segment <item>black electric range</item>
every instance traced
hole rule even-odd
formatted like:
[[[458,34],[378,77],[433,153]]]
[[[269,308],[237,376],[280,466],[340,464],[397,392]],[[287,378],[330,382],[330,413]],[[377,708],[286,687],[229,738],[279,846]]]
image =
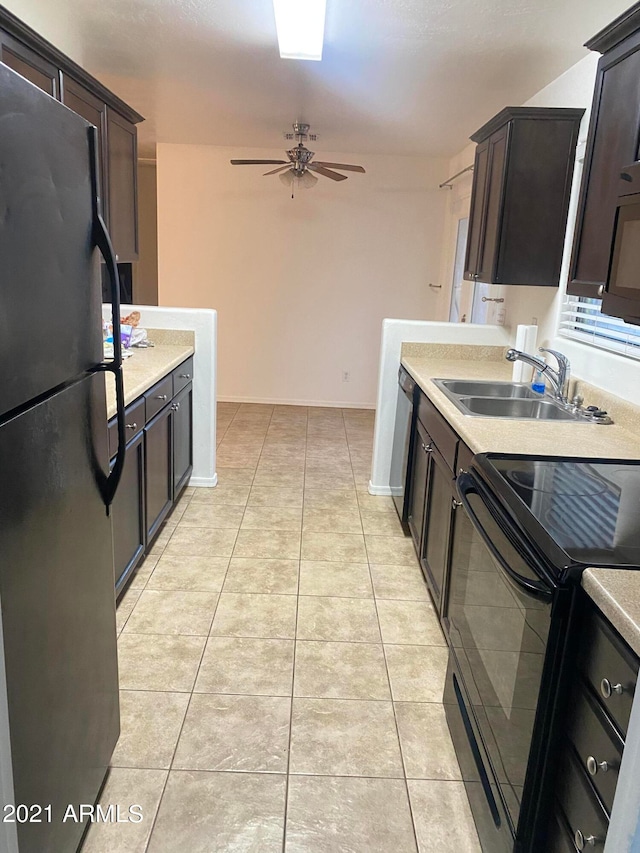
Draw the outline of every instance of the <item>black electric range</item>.
[[[536,853],[545,850],[549,808],[559,746],[557,721],[561,718],[577,648],[576,632],[580,576],[587,566],[640,568],[640,461],[479,454],[456,481],[459,504],[453,528],[448,586],[443,623],[449,646],[449,660],[444,697],[445,712],[483,849],[498,853]]]
[[[571,575],[581,573],[585,566],[631,568],[640,568],[640,460],[603,460],[578,457],[530,457],[522,455],[484,454],[475,457],[473,465],[499,502],[541,551],[557,581],[562,582]]]

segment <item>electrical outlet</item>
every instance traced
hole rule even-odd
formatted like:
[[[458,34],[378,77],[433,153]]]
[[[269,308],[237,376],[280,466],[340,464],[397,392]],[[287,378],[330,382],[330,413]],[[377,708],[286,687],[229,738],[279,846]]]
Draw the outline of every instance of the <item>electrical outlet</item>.
[[[349,382],[350,380],[350,371],[346,370],[343,370],[342,375],[342,381],[345,382]]]

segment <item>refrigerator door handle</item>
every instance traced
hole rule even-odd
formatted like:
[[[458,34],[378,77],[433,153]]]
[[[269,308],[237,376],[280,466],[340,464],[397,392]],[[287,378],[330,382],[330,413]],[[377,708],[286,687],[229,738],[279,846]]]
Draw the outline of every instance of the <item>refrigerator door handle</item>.
[[[122,345],[121,340],[119,279],[116,258],[110,236],[102,215],[98,179],[98,130],[93,126],[88,129],[94,214],[93,239],[104,259],[109,279],[112,316],[114,358],[100,365],[102,369],[114,375],[116,396],[118,447],[114,465],[102,488],[104,502],[108,513],[120,481],[124,464],[126,439],[125,430],[125,409],[122,364]]]

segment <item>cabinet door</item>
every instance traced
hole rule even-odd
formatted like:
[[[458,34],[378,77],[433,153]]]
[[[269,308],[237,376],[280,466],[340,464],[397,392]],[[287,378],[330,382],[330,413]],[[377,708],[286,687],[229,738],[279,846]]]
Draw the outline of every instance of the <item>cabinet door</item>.
[[[450,537],[454,495],[455,496],[453,474],[440,454],[433,448],[431,455],[431,463],[427,489],[423,540],[421,551],[421,565],[439,615],[442,609],[443,596],[448,573],[450,550]]]
[[[493,282],[497,260],[502,223],[502,217],[508,142],[510,123],[491,136],[489,140],[488,164],[488,174],[486,188],[484,221],[480,243],[475,277],[481,282]]]
[[[600,59],[589,129],[575,231],[569,288],[570,293],[596,297],[598,286],[606,284],[612,241],[620,173],[623,167],[637,160],[640,128],[640,33],[636,32]]]
[[[51,96],[58,99],[60,90],[59,77],[59,69],[40,55],[6,33],[0,30],[0,60],[5,64]]]
[[[141,430],[137,437],[127,446],[124,466],[120,483],[112,507],[112,516],[116,593],[121,590],[141,558],[145,548],[144,481],[145,472],[144,461],[144,435]]]
[[[137,139],[136,126],[107,107],[107,144],[108,224],[115,251],[119,262],[129,262],[137,260],[138,254],[137,181]]]
[[[103,213],[107,208],[105,177],[105,157],[106,105],[84,87],[67,75],[63,75],[62,96],[62,102],[68,107],[95,126],[98,131],[99,182]]]
[[[167,406],[145,426],[145,465],[146,497],[145,501],[146,513],[147,541],[149,544],[157,532],[159,527],[171,508],[173,492],[172,463],[171,407]]]
[[[192,470],[193,451],[192,438],[192,385],[188,384],[174,399],[172,405],[173,471],[173,496],[174,502],[181,491],[188,483]]]
[[[429,460],[431,453],[431,440],[419,421],[416,421],[414,440],[414,449],[409,487],[410,493],[408,524],[418,555],[420,554],[424,521],[426,495],[429,466]]]
[[[479,256],[483,228],[489,156],[489,139],[477,145],[475,155],[470,215],[469,222],[469,228],[466,251],[464,279],[473,281],[478,268]]]

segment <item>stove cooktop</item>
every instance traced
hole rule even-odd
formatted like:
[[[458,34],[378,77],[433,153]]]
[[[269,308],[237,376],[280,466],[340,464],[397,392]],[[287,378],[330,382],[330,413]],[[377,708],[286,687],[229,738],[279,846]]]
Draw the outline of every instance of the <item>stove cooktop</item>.
[[[486,454],[473,460],[489,481],[493,490],[544,550],[544,540],[549,539],[575,564],[640,568],[640,461],[549,457],[539,458]]]

